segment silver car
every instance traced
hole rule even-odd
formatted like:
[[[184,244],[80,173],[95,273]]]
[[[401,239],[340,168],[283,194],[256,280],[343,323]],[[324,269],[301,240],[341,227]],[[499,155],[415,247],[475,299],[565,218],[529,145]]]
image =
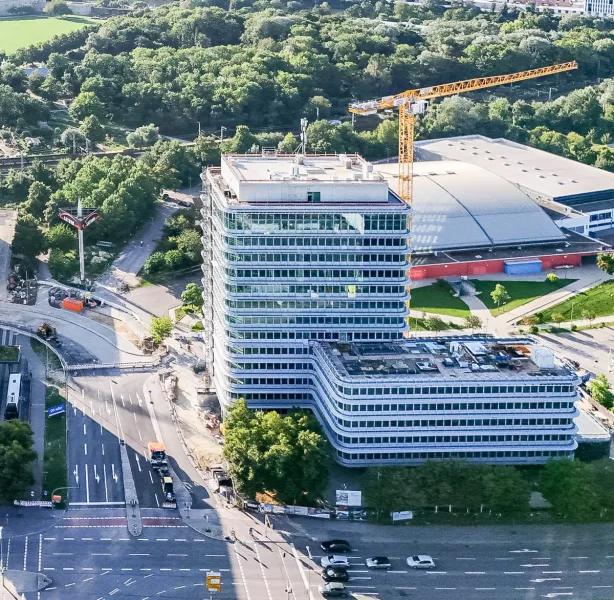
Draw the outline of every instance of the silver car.
[[[436,567],[435,563],[431,556],[427,555],[415,555],[407,558],[406,562],[408,566],[414,569],[432,569]]]
[[[390,561],[387,557],[381,556],[375,556],[377,557],[367,558],[365,562],[366,566],[370,569],[388,569],[392,567]]]
[[[347,569],[349,566],[349,562],[346,556],[340,555],[329,555],[321,558],[320,562],[322,567],[326,568],[330,566],[338,566],[343,567]]]

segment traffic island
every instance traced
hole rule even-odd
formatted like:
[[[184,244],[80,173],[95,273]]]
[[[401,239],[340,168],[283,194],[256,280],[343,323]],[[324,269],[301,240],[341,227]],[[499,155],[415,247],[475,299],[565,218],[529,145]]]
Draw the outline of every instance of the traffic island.
[[[45,410],[46,414],[45,423],[44,450],[44,476],[43,489],[50,493],[57,489],[65,489],[67,484],[66,439],[66,401],[57,388],[52,386],[47,386],[45,392]],[[47,495],[44,500],[52,500]]]
[[[5,570],[2,575],[3,590],[7,592],[17,600],[22,600],[24,594],[39,592],[43,590],[51,584],[52,580],[42,573],[16,570]]]

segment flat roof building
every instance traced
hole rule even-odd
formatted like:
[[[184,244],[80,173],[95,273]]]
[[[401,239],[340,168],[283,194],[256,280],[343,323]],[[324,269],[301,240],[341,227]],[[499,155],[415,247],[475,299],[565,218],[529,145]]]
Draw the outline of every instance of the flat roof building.
[[[237,399],[244,398],[251,408],[280,409],[300,407],[312,410],[324,428],[339,462],[350,467],[374,464],[416,464],[429,459],[452,458],[513,464],[540,463],[552,457],[573,456],[578,377],[570,369],[556,363],[550,350],[532,346],[530,339],[496,340],[489,338],[407,339],[408,327],[410,209],[389,186],[390,181],[358,155],[326,156],[276,156],[234,155],[222,157],[221,168],[208,168],[203,175],[203,248],[204,344],[207,365],[224,411]],[[432,186],[434,176],[423,179]],[[462,195],[460,183],[455,198]]]

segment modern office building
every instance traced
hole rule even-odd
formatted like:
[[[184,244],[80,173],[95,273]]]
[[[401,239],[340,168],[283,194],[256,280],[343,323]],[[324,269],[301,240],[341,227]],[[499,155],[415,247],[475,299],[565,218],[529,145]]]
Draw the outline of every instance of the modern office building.
[[[578,377],[570,370],[555,363],[552,353],[525,340],[408,339],[409,264],[410,210],[371,165],[356,155],[324,156],[276,156],[234,155],[222,157],[221,168],[208,168],[203,175],[203,273],[206,361],[223,409],[241,397],[253,408],[289,409],[295,406],[312,409],[328,435],[339,462],[350,467],[372,464],[415,464],[429,459],[451,457],[502,463],[540,463],[554,456],[573,456]]]

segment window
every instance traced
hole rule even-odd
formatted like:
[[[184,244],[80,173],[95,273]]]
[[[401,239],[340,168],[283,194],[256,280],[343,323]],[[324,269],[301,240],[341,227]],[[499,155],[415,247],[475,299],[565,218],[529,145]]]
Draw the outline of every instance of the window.
[[[319,192],[309,192],[308,190],[307,195],[307,201],[310,202],[320,202],[321,200],[321,193]]]

